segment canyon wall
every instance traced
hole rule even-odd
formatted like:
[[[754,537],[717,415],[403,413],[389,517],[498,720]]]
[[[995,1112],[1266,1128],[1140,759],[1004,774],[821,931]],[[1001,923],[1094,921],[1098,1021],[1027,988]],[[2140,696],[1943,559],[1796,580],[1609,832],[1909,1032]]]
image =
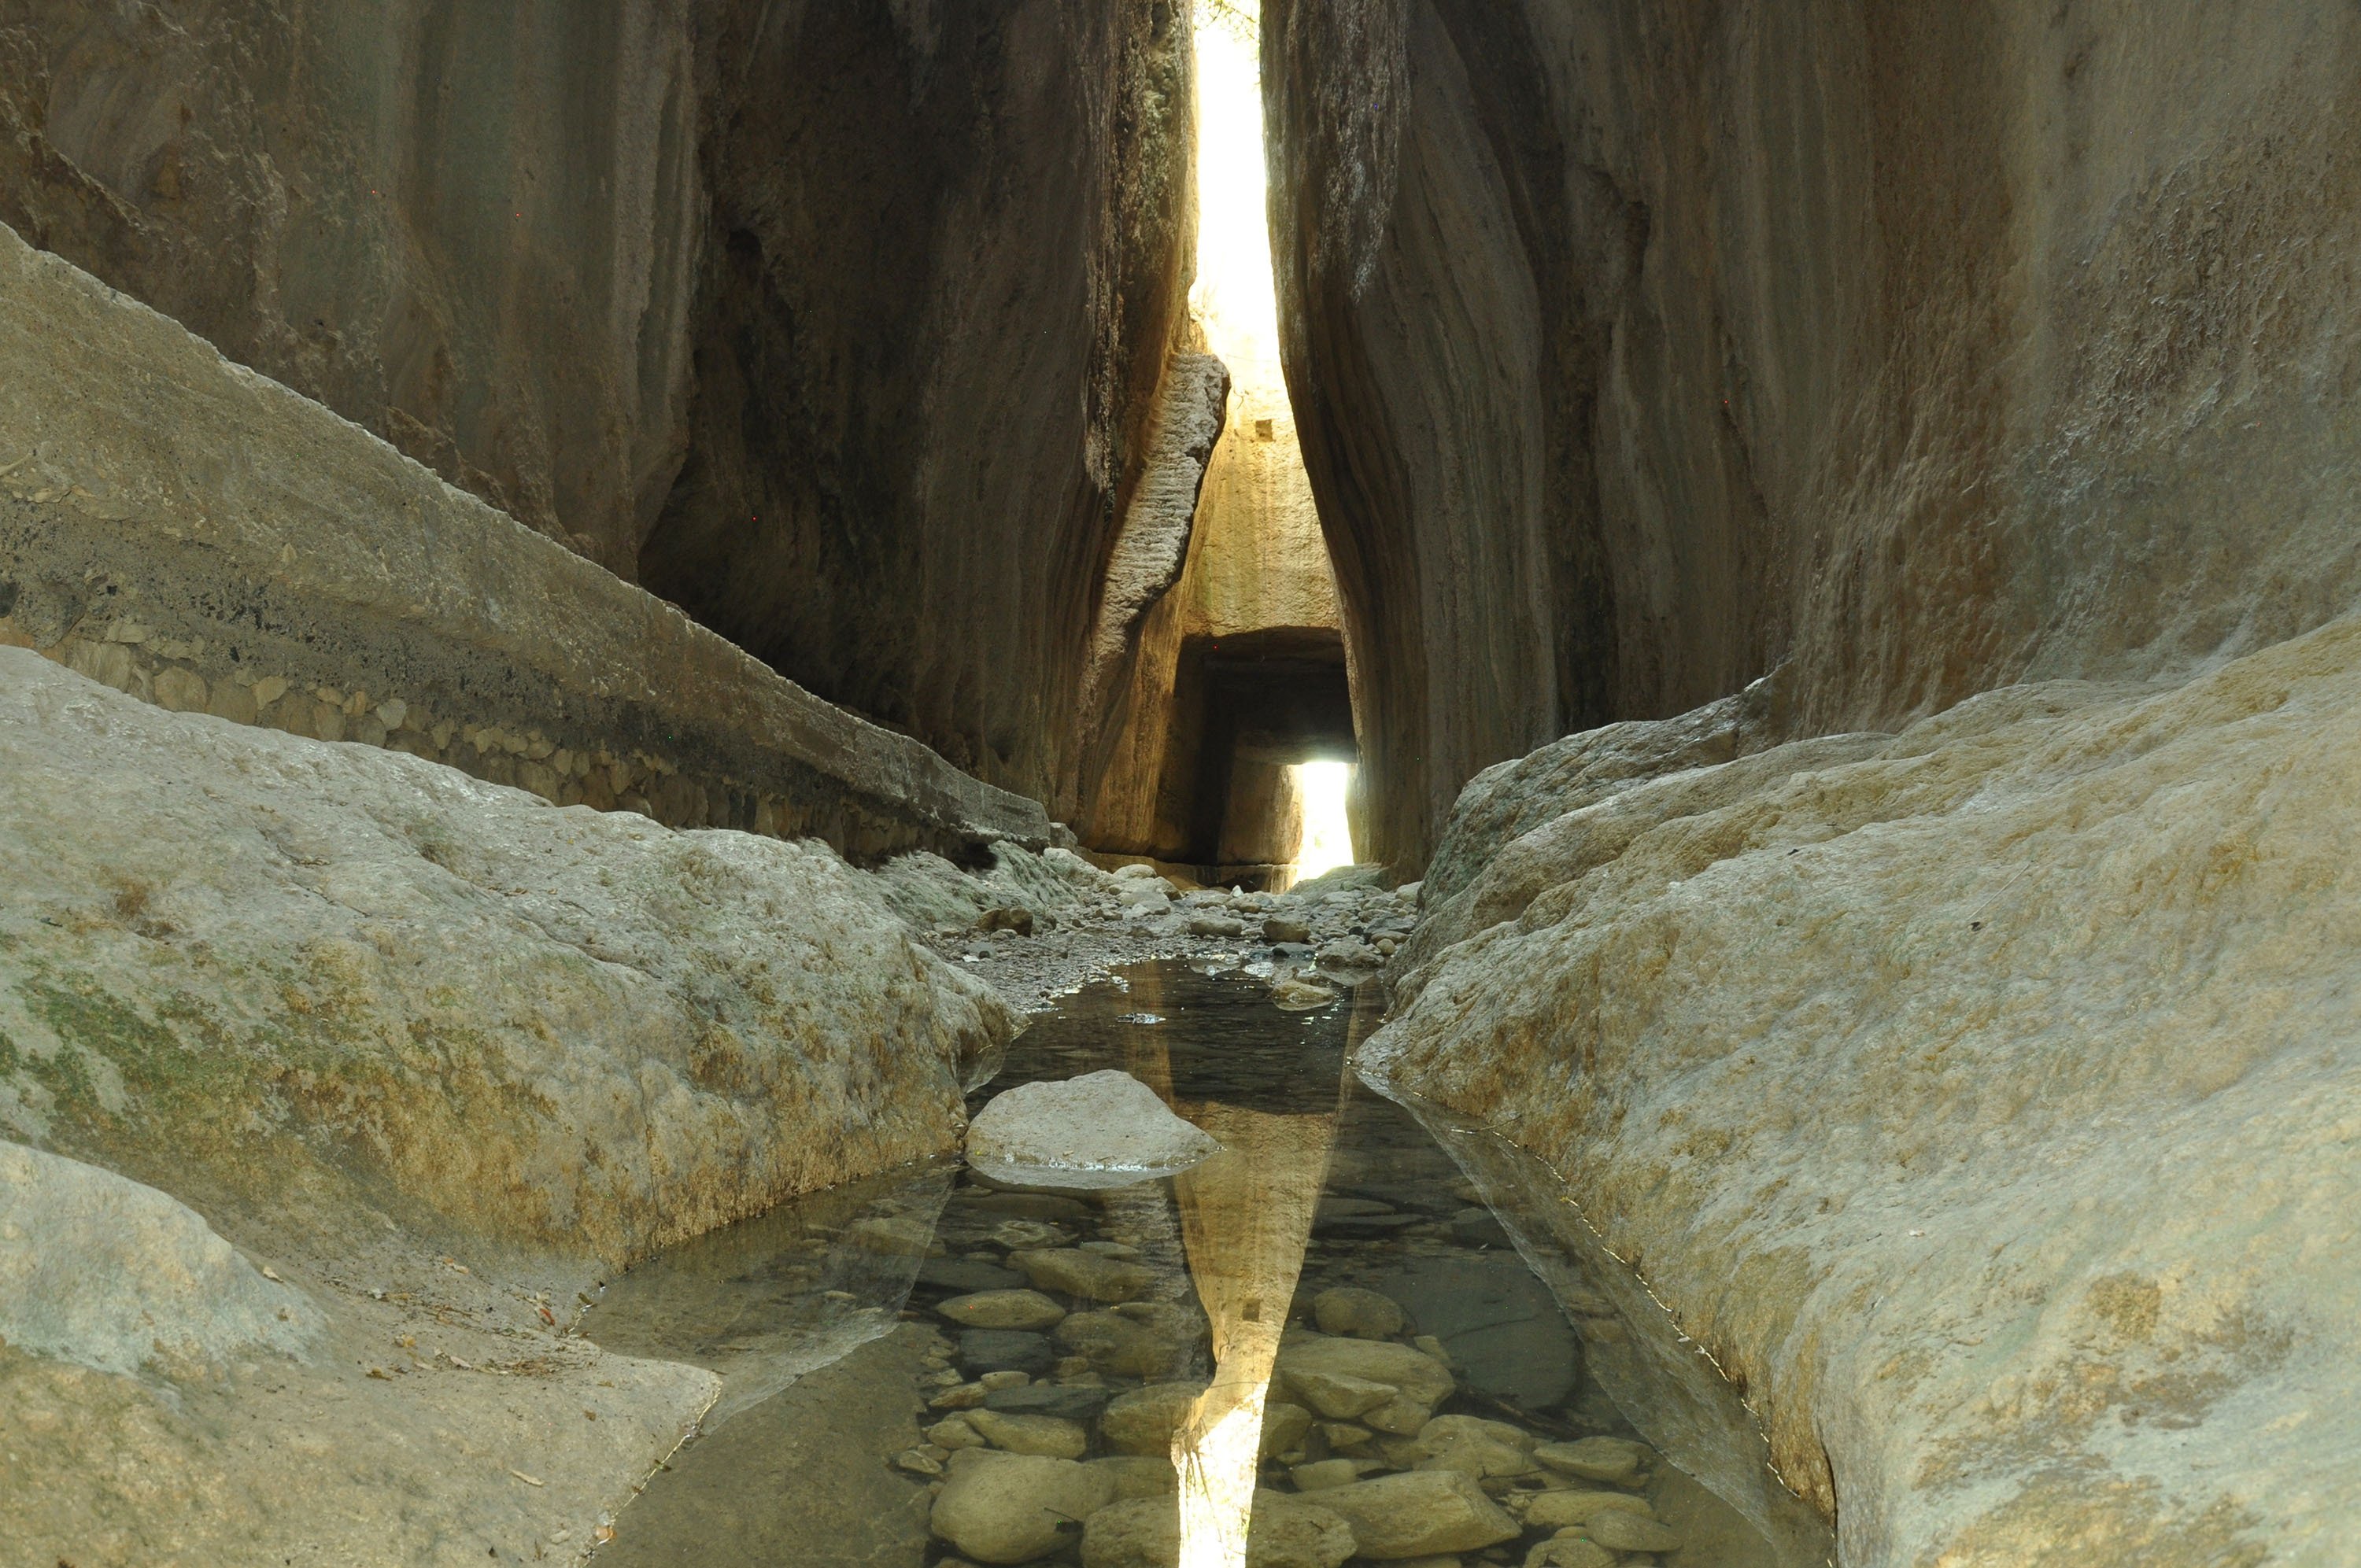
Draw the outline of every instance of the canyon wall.
[[[543,0],[409,0],[363,8],[222,0],[167,8],[0,0],[0,222],[188,326],[235,359],[315,399],[511,515],[667,598],[807,688],[919,738],[978,775],[1071,810],[1074,725],[1091,617],[1186,293],[1191,214],[1189,11],[1167,0],[809,4],[797,0],[631,0],[591,17]]]
[[[1796,732],[1888,725],[2007,682],[2059,675],[2144,676],[2253,649],[2319,624],[2353,601],[2361,565],[2351,506],[2360,355],[2350,302],[2356,222],[2356,16],[2330,4],[2165,9],[2098,0],[2039,7],[1822,0],[1791,5],[1268,0],[1263,39],[1274,226],[1288,377],[1360,668],[1361,736],[1377,787],[1372,852],[1408,869],[1424,860],[1459,785],[1484,765],[1592,724],[1680,712],[1788,662]]]

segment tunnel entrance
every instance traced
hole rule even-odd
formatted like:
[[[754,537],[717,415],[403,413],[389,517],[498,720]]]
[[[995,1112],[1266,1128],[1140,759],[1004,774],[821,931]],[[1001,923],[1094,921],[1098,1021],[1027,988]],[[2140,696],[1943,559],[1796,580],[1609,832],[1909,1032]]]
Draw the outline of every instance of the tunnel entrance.
[[[1269,867],[1299,865],[1305,828],[1304,793],[1295,767],[1318,761],[1352,765],[1357,755],[1342,634],[1331,628],[1273,627],[1225,637],[1193,637],[1182,646],[1180,691],[1202,707],[1189,850],[1191,861],[1232,872],[1231,881],[1270,878]]]

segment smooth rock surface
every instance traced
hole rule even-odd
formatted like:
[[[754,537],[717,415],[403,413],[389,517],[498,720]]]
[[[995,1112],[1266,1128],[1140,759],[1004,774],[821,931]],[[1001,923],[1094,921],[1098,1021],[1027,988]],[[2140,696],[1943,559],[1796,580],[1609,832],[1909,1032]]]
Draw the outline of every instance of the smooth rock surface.
[[[2348,618],[2169,687],[2050,683],[1999,690],[1903,729],[1870,757],[1774,778],[1733,800],[1669,779],[1653,793],[1661,817],[1610,859],[1539,894],[1518,918],[1451,946],[1405,979],[1400,1014],[1363,1048],[1362,1062],[1399,1085],[1488,1121],[1555,1166],[1606,1247],[1638,1259],[1679,1326],[1745,1384],[1788,1481],[1834,1511],[1848,1562],[2019,1562],[2070,1539],[2087,1563],[2201,1564],[2241,1554],[2333,1560],[2361,1449],[2361,1364],[2346,1333],[2361,1245],[2361,1174],[2333,1155],[2361,1109],[2350,955],[2361,942],[2361,872],[2343,848],[2361,834],[2361,624]],[[2126,1159],[2127,1137],[2171,1157]]]
[[[953,1454],[948,1465],[948,1479],[931,1508],[930,1528],[969,1557],[983,1563],[1006,1564],[1031,1562],[1080,1537],[1083,1522],[1112,1499],[1114,1483],[1106,1472],[1071,1460],[970,1449]]]
[[[1479,1550],[1514,1538],[1521,1532],[1517,1522],[1490,1499],[1470,1477],[1453,1471],[1423,1471],[1387,1475],[1319,1492],[1318,1504],[1345,1519],[1361,1555],[1384,1560]]]
[[[13,1143],[0,1142],[0,1343],[109,1373],[129,1374],[157,1358],[201,1366],[251,1354],[305,1357],[320,1337],[323,1317],[303,1291],[265,1277],[193,1212],[167,1195],[102,1168]]]
[[[1219,1151],[1219,1143],[1171,1113],[1154,1091],[1122,1070],[1106,1069],[1063,1080],[1031,1082],[999,1093],[977,1113],[969,1131],[968,1157],[978,1165],[1088,1172],[1165,1171],[1184,1168]]]
[[[386,750],[320,742],[152,707],[15,648],[0,651],[0,1129],[167,1187],[196,1179],[276,1203],[395,1198],[456,1232],[558,1246],[620,1264],[801,1192],[946,1150],[957,1142],[962,1082],[994,1058],[1014,1023],[998,996],[919,949],[827,848],[729,832],[676,833],[633,816],[565,807]]]

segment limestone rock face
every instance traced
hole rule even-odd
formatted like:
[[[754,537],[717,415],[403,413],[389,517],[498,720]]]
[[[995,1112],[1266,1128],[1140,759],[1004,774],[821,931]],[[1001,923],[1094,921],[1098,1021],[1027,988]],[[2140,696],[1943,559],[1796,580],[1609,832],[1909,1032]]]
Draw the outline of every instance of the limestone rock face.
[[[2344,1551],[2353,1475],[2361,1472],[2361,1360],[2346,1326],[2361,1305],[2361,1172],[2339,1153],[2361,1113],[2361,1007],[2350,981],[2361,934],[2361,621],[2349,617],[2173,686],[2052,682],[1989,692],[1865,748],[1806,742],[1639,785],[1535,828],[1492,859],[1497,868],[1538,839],[1562,858],[1512,917],[1468,934],[1407,977],[1398,1014],[1362,1048],[1361,1062],[1397,1085],[1490,1123],[1555,1166],[1605,1245],[1639,1265],[1680,1326],[1748,1388],[1782,1474],[1835,1515],[1847,1563],[2037,1562],[2066,1541],[2091,1565],[2333,1560]],[[1635,815],[1588,849],[1567,830],[1606,811]],[[1613,1454],[1574,1474],[1617,1480]]]
[[[546,0],[412,0],[359,7],[231,0],[188,14],[27,0],[0,10],[0,220],[623,578],[642,581],[795,681],[922,739],[975,774],[1040,798],[1075,787],[1069,718],[1081,697],[1094,602],[1116,525],[1148,469],[1148,432],[1185,301],[1191,252],[1190,7],[1165,0],[1031,0],[987,9],[876,0],[623,0],[589,16]]]
[[[0,1126],[185,1193],[184,1180],[258,1196],[377,1194],[437,1226],[622,1262],[800,1192],[956,1146],[962,1083],[987,1068],[1014,1023],[998,997],[916,947],[826,847],[722,832],[674,833],[633,816],[565,808],[388,751],[312,741],[137,703],[18,649],[0,650]]]
[[[102,1372],[127,1374],[159,1357],[203,1365],[263,1350],[301,1356],[319,1335],[321,1314],[300,1289],[264,1277],[192,1211],[161,1192],[96,1167],[12,1143],[0,1142],[0,1341],[21,1351],[60,1357]]]
[[[2074,7],[1565,5],[1559,0],[1268,0],[1261,32],[1282,350],[1358,663],[1361,744],[1378,784],[1367,851],[1408,872],[1424,859],[1463,780],[1574,729],[1687,710],[1792,660],[1804,732],[1877,729],[2016,679],[2140,678],[2266,645],[2342,614],[2361,587],[2361,537],[2352,529],[2361,360],[2342,262],[2361,233],[2361,172],[2339,131],[2361,105],[2352,71],[2361,16],[2326,0],[2294,0],[2249,17],[2111,3]]]
[[[697,259],[686,460],[637,557],[646,584],[818,694],[917,735],[981,779],[1044,799],[1069,818],[1096,601],[1120,522],[1148,470],[1159,385],[1179,337],[1191,261],[1191,8],[1167,0],[1025,0],[987,8],[862,0],[704,5],[698,31],[709,62],[697,158],[712,203]]]

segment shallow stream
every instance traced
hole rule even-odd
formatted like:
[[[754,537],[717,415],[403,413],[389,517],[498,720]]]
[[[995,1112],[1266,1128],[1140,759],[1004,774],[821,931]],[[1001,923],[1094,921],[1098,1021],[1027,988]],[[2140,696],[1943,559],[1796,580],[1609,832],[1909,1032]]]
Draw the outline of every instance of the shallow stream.
[[[1280,1013],[1250,978],[1164,961],[1085,989],[1031,1027],[975,1102],[1021,1082],[1121,1067],[1221,1142],[1225,1151],[1180,1177],[1083,1191],[1005,1190],[947,1163],[818,1193],[655,1258],[610,1285],[584,1330],[611,1351],[695,1362],[724,1378],[706,1427],[620,1519],[600,1567],[720,1563],[900,1568],[1031,1561],[1096,1568],[1508,1563],[1543,1568],[1795,1568],[1834,1560],[1827,1531],[1771,1475],[1760,1435],[1735,1396],[1628,1274],[1598,1249],[1543,1169],[1490,1135],[1371,1091],[1343,1065],[1380,1009],[1373,988],[1315,1013]]]

